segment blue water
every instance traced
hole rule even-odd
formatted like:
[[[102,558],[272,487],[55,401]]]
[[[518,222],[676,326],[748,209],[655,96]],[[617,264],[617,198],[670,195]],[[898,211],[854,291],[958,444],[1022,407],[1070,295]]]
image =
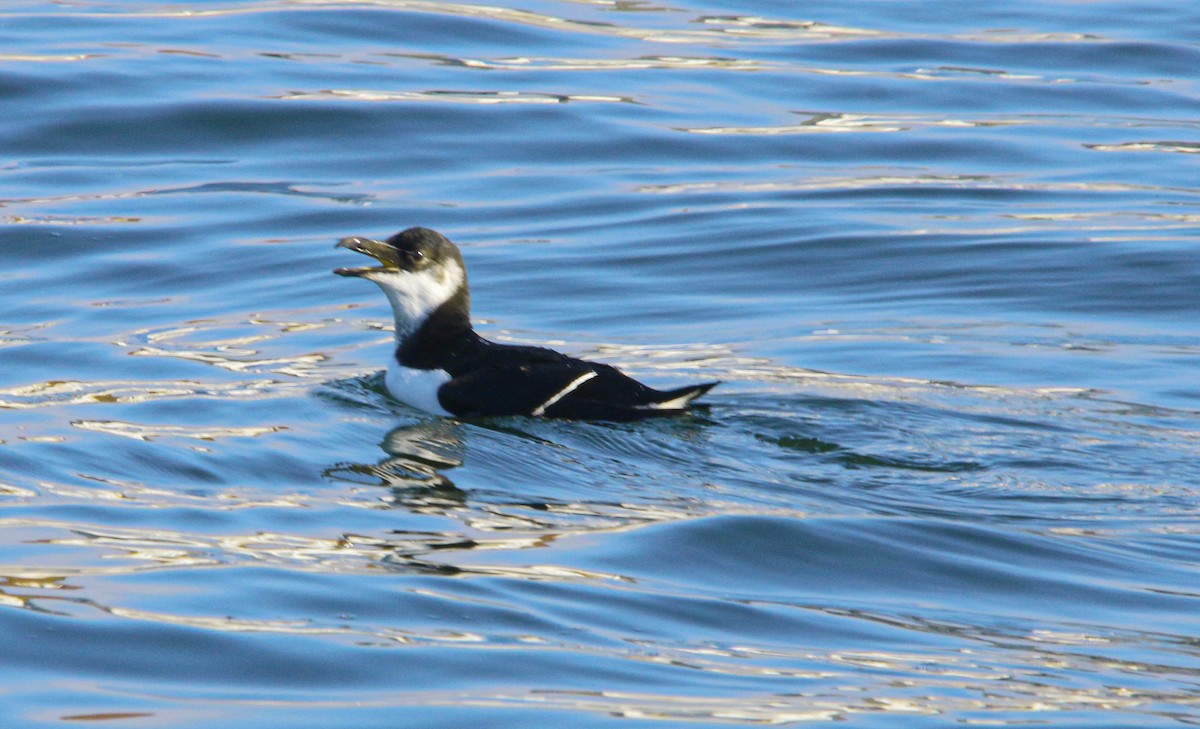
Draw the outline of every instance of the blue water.
[[[576,727],[736,725],[1165,727],[1200,724],[1200,245],[1200,6],[1183,2],[656,2],[128,1],[0,5],[0,636],[0,726],[239,728]],[[332,244],[343,235],[385,236],[410,225],[436,227],[463,247],[480,332],[614,363],[657,387],[720,378],[706,414],[635,424],[437,420],[388,399],[380,375],[390,351],[389,310],[375,286],[330,274],[358,261]]]

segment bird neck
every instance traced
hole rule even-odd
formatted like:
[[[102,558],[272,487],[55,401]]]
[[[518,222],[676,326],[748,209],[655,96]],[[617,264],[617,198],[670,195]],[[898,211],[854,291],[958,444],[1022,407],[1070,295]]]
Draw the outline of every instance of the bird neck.
[[[403,366],[418,369],[450,369],[455,361],[465,356],[481,339],[470,324],[469,307],[469,294],[464,286],[453,296],[419,321],[412,323],[403,331],[398,320],[396,332],[397,345],[396,358]]]

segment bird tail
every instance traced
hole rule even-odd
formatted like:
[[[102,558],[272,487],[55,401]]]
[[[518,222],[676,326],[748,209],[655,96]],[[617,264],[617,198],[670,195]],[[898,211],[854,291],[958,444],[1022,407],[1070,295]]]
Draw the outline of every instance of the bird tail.
[[[692,385],[666,391],[659,392],[655,400],[641,407],[654,410],[682,410],[687,408],[692,401],[703,395],[720,383],[716,381],[697,385]]]

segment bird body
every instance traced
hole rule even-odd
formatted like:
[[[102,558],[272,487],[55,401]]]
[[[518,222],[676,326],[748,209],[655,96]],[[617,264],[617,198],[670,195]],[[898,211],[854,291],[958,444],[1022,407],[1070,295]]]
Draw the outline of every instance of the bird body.
[[[494,343],[478,335],[470,324],[470,299],[465,266],[458,248],[440,233],[420,227],[405,230],[384,241],[358,237],[343,238],[337,245],[373,257],[381,266],[335,269],[338,275],[370,279],[385,292],[393,311],[397,346],[385,379],[389,393],[406,404],[437,415],[465,418],[519,415],[535,417],[623,421],[686,412],[691,402],[718,384],[713,382],[660,391],[633,380],[613,366],[579,359],[546,348]]]

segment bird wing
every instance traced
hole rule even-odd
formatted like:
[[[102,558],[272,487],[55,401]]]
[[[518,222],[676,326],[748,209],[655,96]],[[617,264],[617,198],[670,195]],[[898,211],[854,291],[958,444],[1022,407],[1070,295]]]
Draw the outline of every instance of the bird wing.
[[[588,420],[627,421],[684,411],[692,400],[708,391],[715,383],[689,386],[662,392],[636,381],[610,365],[582,360],[544,349],[516,347],[493,351],[490,361],[453,377],[438,389],[439,403],[449,412],[460,417],[526,416]]]
[[[438,389],[438,400],[446,410],[460,417],[485,417],[511,415],[524,415],[571,418],[575,420],[634,420],[654,414],[655,405],[665,394],[644,385],[610,365],[580,360],[547,350],[523,353],[521,359],[505,356],[455,377]],[[690,397],[670,406],[681,410]]]
[[[538,361],[519,364],[503,362],[474,370],[454,378],[438,389],[438,400],[446,410],[460,417],[479,417],[521,415],[544,416],[584,383],[597,377],[596,366],[591,363],[565,357],[557,361]]]

